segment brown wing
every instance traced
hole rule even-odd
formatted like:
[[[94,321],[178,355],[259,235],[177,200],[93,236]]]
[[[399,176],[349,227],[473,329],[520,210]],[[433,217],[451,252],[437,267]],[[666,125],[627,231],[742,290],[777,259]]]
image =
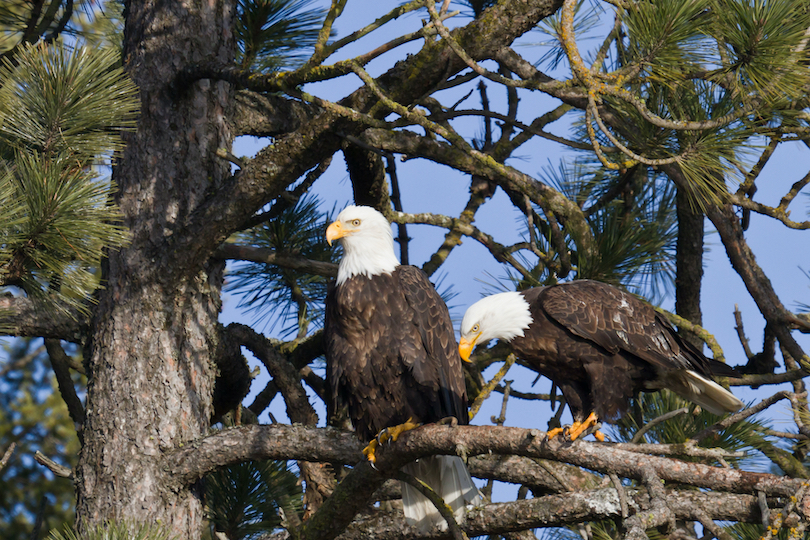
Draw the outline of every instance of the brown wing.
[[[415,380],[420,385],[433,388],[438,383],[439,400],[438,417],[427,421],[434,421],[451,416],[456,417],[460,425],[468,424],[467,399],[462,365],[454,330],[448,308],[424,272],[414,266],[400,266],[394,274],[398,276],[412,313],[412,323],[419,333],[423,347],[422,351],[409,358],[403,357],[403,361],[411,368]]]
[[[353,277],[338,287],[333,287],[328,294],[325,329],[327,357],[327,378],[331,391],[330,410],[345,404],[358,435],[366,441],[383,428],[402,423],[410,418],[426,424],[453,415],[462,423],[467,423],[466,396],[460,360],[448,311],[425,274],[416,268],[401,265],[393,274],[370,277]]]
[[[591,341],[613,354],[623,350],[663,370],[689,369],[709,375],[709,362],[698,350],[685,345],[672,326],[649,305],[618,288],[599,282],[587,280],[579,280],[545,288],[538,299],[548,316],[576,335]]]

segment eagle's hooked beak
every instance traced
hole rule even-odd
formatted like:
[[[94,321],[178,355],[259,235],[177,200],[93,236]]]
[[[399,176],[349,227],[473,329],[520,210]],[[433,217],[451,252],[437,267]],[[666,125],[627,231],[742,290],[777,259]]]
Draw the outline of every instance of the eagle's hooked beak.
[[[344,237],[346,234],[345,230],[344,230],[340,221],[335,221],[329,225],[326,231],[326,238],[329,245],[331,246],[333,241]]]
[[[478,336],[477,334],[471,341],[462,336],[459,342],[459,352],[462,359],[466,362],[471,362],[469,359],[475,347]]]

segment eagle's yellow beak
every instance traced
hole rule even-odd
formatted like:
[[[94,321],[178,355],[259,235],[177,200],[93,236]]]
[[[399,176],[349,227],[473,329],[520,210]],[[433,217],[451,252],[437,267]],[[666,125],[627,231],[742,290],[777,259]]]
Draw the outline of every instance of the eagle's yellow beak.
[[[346,233],[342,226],[341,221],[335,221],[329,225],[326,231],[326,239],[331,247],[333,241],[344,237]]]
[[[471,341],[466,339],[465,337],[462,337],[459,342],[459,352],[462,359],[466,362],[471,362],[469,359],[475,347],[478,336],[477,334]]]

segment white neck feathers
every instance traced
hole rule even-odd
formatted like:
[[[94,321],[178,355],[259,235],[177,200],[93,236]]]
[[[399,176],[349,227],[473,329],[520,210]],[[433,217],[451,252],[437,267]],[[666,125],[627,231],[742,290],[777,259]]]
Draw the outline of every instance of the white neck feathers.
[[[358,276],[372,277],[378,275],[392,273],[400,263],[395,253],[393,234],[390,225],[383,215],[371,208],[367,207],[349,206],[339,214],[337,220],[343,222],[350,233],[341,238],[344,254],[339,266],[337,278],[337,285],[341,284],[351,277]],[[351,226],[352,220],[360,220],[360,225],[356,227]]]

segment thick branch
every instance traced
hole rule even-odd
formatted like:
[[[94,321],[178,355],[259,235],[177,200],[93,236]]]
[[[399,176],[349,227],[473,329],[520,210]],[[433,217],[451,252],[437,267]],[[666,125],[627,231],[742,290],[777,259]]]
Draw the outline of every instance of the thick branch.
[[[234,135],[249,135],[259,137],[276,137],[297,130],[304,124],[310,121],[321,111],[316,106],[274,94],[265,95],[245,90],[240,90],[235,95],[235,103],[234,112],[231,118]]]
[[[72,342],[81,342],[89,327],[89,320],[88,316],[66,306],[54,306],[54,299],[35,299],[20,297],[15,297],[7,294],[0,297],[0,327],[10,335],[21,337],[46,337],[60,339]]]
[[[377,467],[381,471],[397,468],[404,463],[429,455],[440,454],[480,455],[489,453],[555,460],[603,473],[613,472],[620,476],[641,480],[644,468],[650,468],[662,481],[693,485],[702,488],[740,493],[753,493],[756,489],[773,496],[790,496],[802,485],[801,480],[754,472],[714,467],[655,456],[647,456],[619,449],[611,444],[576,441],[570,444],[557,437],[547,442],[544,431],[506,427],[476,426],[447,426],[429,425],[404,433],[395,444],[385,447],[378,454]],[[247,426],[223,431],[186,445],[166,455],[166,469],[175,484],[190,484],[217,467],[249,459],[292,459],[346,463],[361,461],[361,444],[353,434],[328,428],[307,428],[300,426],[273,425],[269,426]]]

